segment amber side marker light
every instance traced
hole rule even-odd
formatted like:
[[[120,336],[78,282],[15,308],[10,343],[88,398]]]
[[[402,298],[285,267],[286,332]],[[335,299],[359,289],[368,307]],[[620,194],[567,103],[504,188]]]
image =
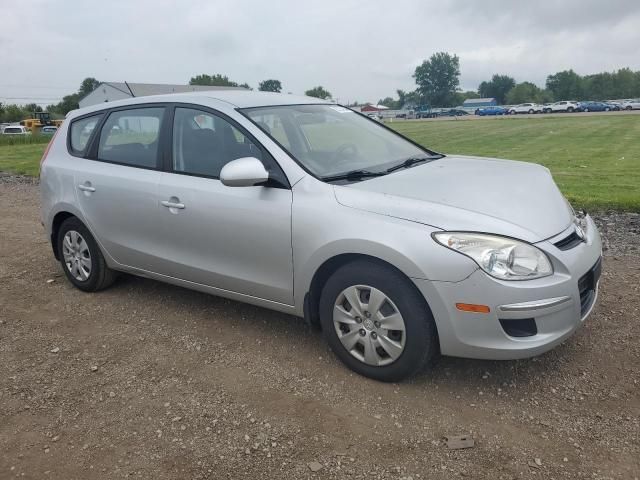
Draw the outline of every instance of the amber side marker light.
[[[490,308],[485,305],[472,304],[462,303],[456,303],[456,308],[462,311],[476,313],[490,313]]]

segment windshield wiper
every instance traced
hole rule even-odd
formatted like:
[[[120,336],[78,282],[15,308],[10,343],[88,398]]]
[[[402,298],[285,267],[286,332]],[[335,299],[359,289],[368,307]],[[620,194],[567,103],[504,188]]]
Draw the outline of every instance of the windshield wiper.
[[[365,178],[376,177],[385,175],[389,172],[384,171],[380,172],[374,172],[366,170],[353,170],[344,173],[330,176],[321,177],[322,180],[328,182],[342,180],[359,180]]]
[[[432,156],[416,157],[411,157],[398,164],[391,167],[386,170],[387,173],[390,173],[394,171],[410,167],[419,163],[432,161],[443,157],[443,155],[436,155]]]

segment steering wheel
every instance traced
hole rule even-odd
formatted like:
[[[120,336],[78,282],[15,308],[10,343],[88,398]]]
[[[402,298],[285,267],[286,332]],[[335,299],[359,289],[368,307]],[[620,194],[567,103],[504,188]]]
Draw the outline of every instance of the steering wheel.
[[[338,146],[338,147],[332,155],[334,161],[338,163],[342,163],[346,161],[351,160],[357,157],[359,152],[357,146],[353,143],[346,142]]]

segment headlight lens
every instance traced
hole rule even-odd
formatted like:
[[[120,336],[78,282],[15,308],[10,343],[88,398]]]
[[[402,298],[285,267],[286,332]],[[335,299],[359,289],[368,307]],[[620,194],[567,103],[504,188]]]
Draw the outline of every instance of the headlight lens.
[[[467,256],[474,260],[485,272],[494,277],[504,280],[525,280],[538,278],[551,275],[553,270],[550,260],[544,252],[530,244],[509,238],[485,234],[457,232],[440,232],[432,234],[435,240],[442,245]]]

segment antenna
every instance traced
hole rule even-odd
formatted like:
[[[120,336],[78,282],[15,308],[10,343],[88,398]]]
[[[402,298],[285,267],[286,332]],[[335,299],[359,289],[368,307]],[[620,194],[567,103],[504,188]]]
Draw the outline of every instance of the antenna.
[[[136,97],[135,96],[132,90],[127,82],[128,81],[124,81],[124,82],[128,89],[131,94],[132,97]]]

